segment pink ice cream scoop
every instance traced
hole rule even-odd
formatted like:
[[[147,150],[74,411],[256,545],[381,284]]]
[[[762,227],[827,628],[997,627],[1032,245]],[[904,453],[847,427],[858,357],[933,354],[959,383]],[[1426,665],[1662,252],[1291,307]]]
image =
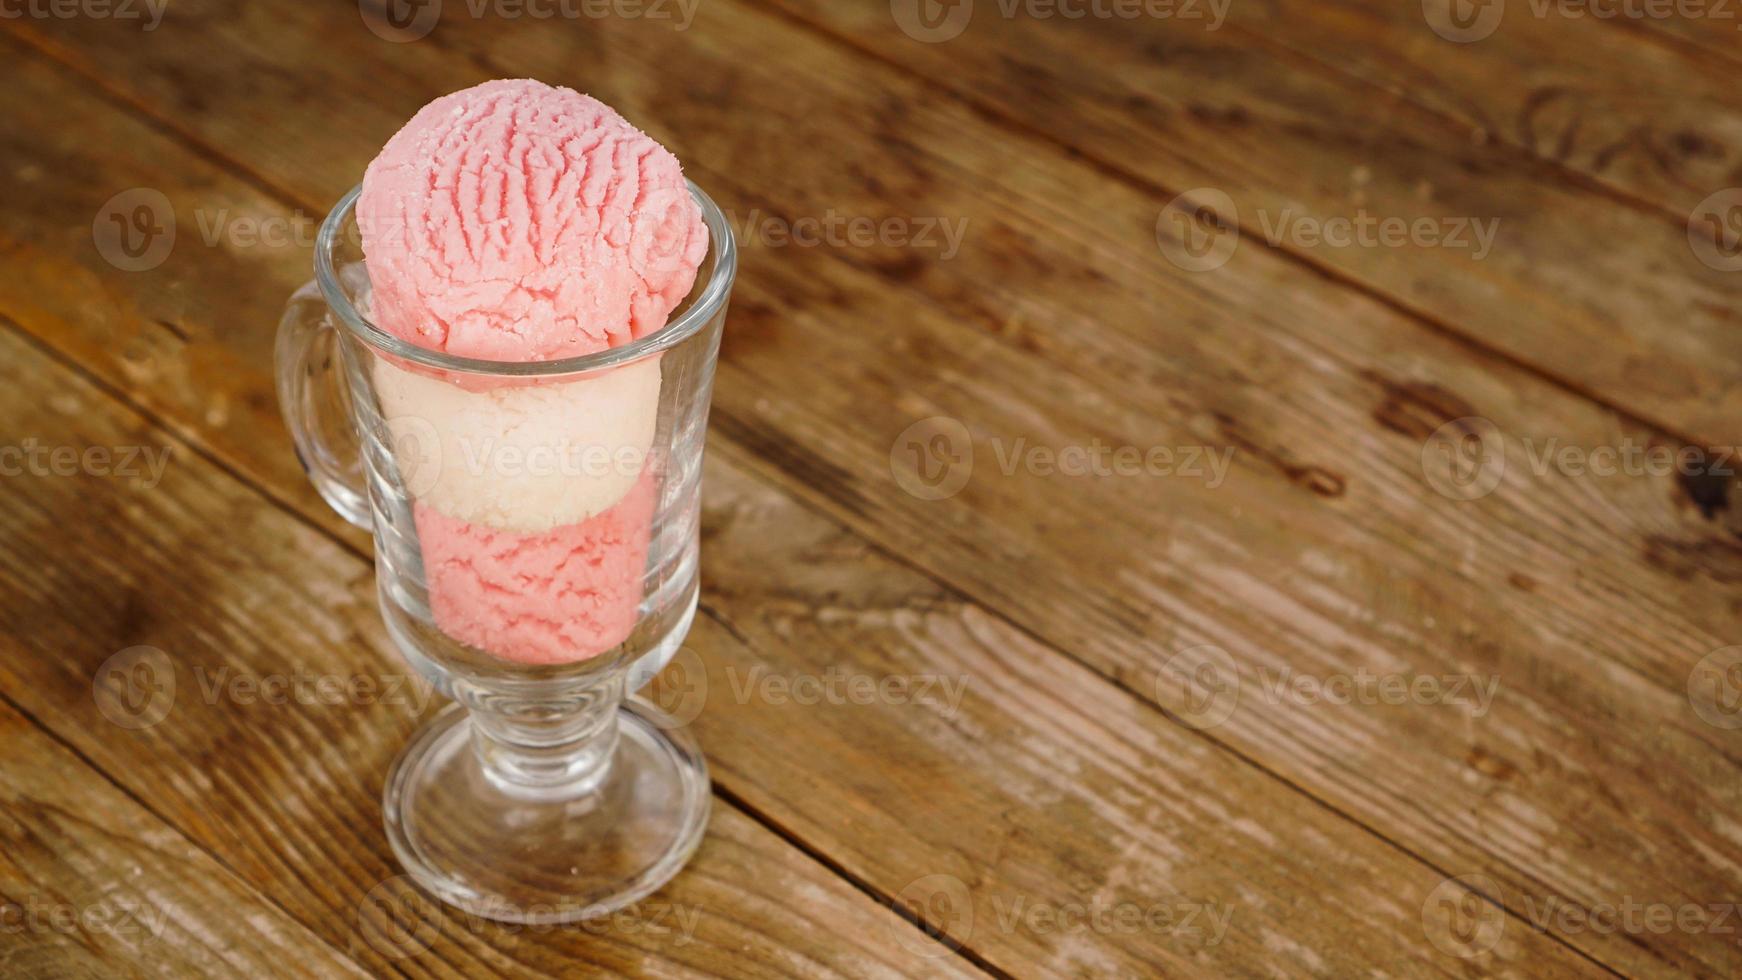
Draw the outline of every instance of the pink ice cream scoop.
[[[707,231],[674,156],[606,105],[573,90],[525,79],[491,81],[435,100],[417,113],[367,168],[357,209],[378,326],[411,343],[458,356],[503,361],[546,361],[597,352],[658,330],[689,291],[708,245]]]
[[[561,663],[603,651],[622,641],[635,625],[656,494],[652,474],[646,473],[619,505],[584,522],[529,536],[457,520],[421,504],[414,510],[428,578],[432,613],[441,629],[457,640],[517,661],[540,664]]]
[[[514,363],[555,360],[603,351],[659,330],[690,290],[708,246],[708,232],[675,157],[604,104],[574,91],[529,80],[499,80],[437,99],[415,115],[367,169],[357,211],[371,287],[370,313],[378,326],[412,344],[457,356]],[[542,664],[570,662],[601,654],[625,640],[635,623],[658,492],[656,461],[650,457],[661,388],[658,361],[642,361],[605,374],[521,382],[433,372],[379,360],[374,371],[378,401],[391,429],[431,430],[417,442],[437,459],[397,457],[411,492],[434,621],[448,636],[505,659]],[[602,469],[560,465],[579,449],[613,462]],[[527,460],[555,461],[536,469]]]

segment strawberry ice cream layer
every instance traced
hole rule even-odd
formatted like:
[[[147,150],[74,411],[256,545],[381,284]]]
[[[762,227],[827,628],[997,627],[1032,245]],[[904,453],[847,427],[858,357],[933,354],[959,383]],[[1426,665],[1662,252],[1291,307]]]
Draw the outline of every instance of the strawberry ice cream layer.
[[[581,356],[620,346],[660,329],[693,285],[709,236],[674,156],[596,99],[526,79],[488,82],[428,104],[391,140],[367,170],[356,214],[368,265],[374,323],[411,344],[456,356],[498,361],[537,362]],[[658,492],[648,461],[657,421],[661,370],[656,358],[586,378],[535,382],[456,372],[436,374],[398,367],[380,359],[373,374],[414,509],[435,624],[451,637],[505,659],[538,664],[572,662],[604,653],[624,640],[635,624]]]
[[[657,493],[651,473],[646,473],[619,504],[587,521],[536,534],[517,534],[454,519],[425,504],[416,505],[415,512],[435,622],[450,637],[505,658],[529,664],[564,663],[609,650],[624,641],[635,626],[647,559],[650,527]]]
[[[708,233],[674,156],[603,103],[574,91],[524,79],[493,81],[437,99],[418,112],[388,143],[366,171],[356,213],[371,279],[377,326],[409,342],[458,356],[501,361],[546,361],[594,353],[655,332],[688,293],[708,245]]]

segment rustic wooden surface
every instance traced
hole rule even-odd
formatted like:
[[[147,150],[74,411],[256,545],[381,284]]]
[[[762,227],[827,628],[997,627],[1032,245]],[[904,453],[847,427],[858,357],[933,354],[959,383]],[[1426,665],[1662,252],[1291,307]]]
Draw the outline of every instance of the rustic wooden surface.
[[[1574,17],[1557,5],[1514,3],[1463,43],[1433,29],[1435,3],[1200,1],[1164,18],[1041,17],[1051,7],[962,0],[915,22],[910,1],[712,0],[579,16],[511,17],[519,5],[449,1],[427,37],[383,39],[378,0],[173,0],[148,32],[144,5],[21,6],[0,32],[0,167],[10,182],[0,209],[0,732],[0,974],[55,976],[174,973],[812,975],[1733,975],[1742,970],[1742,648],[1742,507],[1733,506],[1742,380],[1740,243],[1742,167],[1742,10],[1665,18]],[[434,697],[407,683],[376,613],[368,540],[329,513],[302,479],[271,394],[272,331],[282,299],[309,276],[313,226],[399,124],[431,97],[491,77],[528,75],[595,93],[668,144],[733,217],[746,251],[720,363],[704,496],[703,613],[659,696],[693,718],[716,779],[714,818],[693,865],[634,913],[586,928],[513,929],[448,912],[401,880],[379,825],[382,777]],[[1060,474],[1009,455],[1095,445],[1212,453],[1226,471]],[[1298,230],[1358,216],[1496,225],[1486,252],[1423,239],[1331,246]],[[961,241],[790,244],[767,227],[833,215],[961,227]],[[137,270],[103,230],[143,202],[174,245]],[[848,677],[885,684],[867,703],[801,703],[771,684]],[[1683,470],[1581,468],[1610,448],[1700,449]],[[1340,703],[1313,693],[1383,674],[1416,692]],[[1448,483],[1448,458],[1486,437],[1487,461]],[[928,468],[955,460],[941,489],[916,481],[914,450]]]

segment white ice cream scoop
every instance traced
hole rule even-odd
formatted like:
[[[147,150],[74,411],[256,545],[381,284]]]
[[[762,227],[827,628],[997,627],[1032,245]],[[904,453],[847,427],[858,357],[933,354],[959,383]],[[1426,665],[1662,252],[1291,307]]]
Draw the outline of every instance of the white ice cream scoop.
[[[657,422],[661,383],[660,358],[649,358],[601,374],[476,391],[377,359],[373,368],[380,408],[393,439],[394,456],[409,490],[417,499],[458,520],[505,530],[529,533],[580,522],[607,510],[625,497],[647,464]]]

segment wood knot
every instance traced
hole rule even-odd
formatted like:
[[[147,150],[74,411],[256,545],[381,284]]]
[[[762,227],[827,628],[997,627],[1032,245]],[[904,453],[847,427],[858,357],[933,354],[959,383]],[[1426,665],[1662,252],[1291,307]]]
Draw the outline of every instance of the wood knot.
[[[1476,411],[1470,403],[1450,391],[1430,382],[1398,382],[1367,372],[1367,377],[1382,387],[1384,397],[1371,415],[1382,427],[1417,440],[1425,440],[1447,423],[1476,416]]]

